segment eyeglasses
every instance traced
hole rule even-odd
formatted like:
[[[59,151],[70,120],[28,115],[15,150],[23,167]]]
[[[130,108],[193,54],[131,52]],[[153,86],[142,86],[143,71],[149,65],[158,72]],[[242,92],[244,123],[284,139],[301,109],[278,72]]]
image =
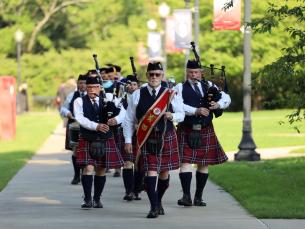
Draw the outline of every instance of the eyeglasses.
[[[148,73],[149,77],[153,77],[154,76],[159,77],[163,74],[159,73],[155,73],[151,72],[153,73]]]

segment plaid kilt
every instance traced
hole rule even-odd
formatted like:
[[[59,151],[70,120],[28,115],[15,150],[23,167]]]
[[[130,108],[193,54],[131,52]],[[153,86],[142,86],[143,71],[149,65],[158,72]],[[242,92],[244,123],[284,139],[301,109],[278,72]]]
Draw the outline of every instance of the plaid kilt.
[[[146,172],[149,171],[154,171],[161,172],[179,169],[180,162],[179,157],[177,137],[175,130],[171,130],[166,132],[164,138],[163,137],[164,143],[162,152],[161,157],[152,152],[148,152],[147,150],[146,143],[144,143],[141,149],[141,154],[139,162],[139,168],[140,168]],[[150,138],[155,139],[159,136],[160,138],[160,134],[156,134],[156,132],[152,132],[149,137]]]
[[[116,145],[115,141],[113,137],[107,139],[106,144],[106,153],[104,157],[98,160],[91,158],[90,153],[89,155],[90,142],[86,140],[82,137],[80,135],[78,145],[76,149],[76,162],[80,167],[84,167],[88,165],[92,165],[96,167],[99,167],[108,169],[117,168],[123,166],[124,163],[120,153]]]
[[[177,132],[179,145],[179,149],[181,161],[181,163],[200,164],[204,166],[209,165],[219,164],[223,163],[229,159],[224,152],[215,134],[213,124],[201,129],[201,136],[202,146],[197,149],[191,149],[188,144],[187,141],[188,134],[192,131],[191,128],[187,128],[180,125],[178,125]]]
[[[134,163],[135,162],[137,150],[136,149],[136,134],[133,135],[132,140],[133,152],[132,154],[126,153],[125,148],[124,150],[125,144],[125,140],[123,134],[123,128],[120,132],[121,149],[121,154],[124,161],[124,162],[129,161]]]

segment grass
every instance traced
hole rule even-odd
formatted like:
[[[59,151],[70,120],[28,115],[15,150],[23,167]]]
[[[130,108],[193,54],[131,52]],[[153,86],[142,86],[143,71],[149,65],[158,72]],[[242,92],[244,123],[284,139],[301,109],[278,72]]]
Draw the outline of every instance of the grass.
[[[302,153],[300,154],[305,153],[305,148],[297,148],[299,149],[292,150],[288,153]]]
[[[39,148],[46,139],[52,132],[60,120],[58,113],[52,112],[45,112],[41,113],[30,113],[18,116],[17,119],[17,131],[15,140],[5,141],[0,141],[0,191],[4,188],[9,181],[17,172],[34,154]]]
[[[305,187],[305,157],[299,157],[297,158],[293,158],[270,160],[253,163],[254,162],[232,162],[218,166],[214,166],[209,169],[211,179],[232,195],[252,214],[258,218],[283,218],[290,219],[294,218],[305,219],[305,197],[304,193]]]
[[[304,136],[305,129],[304,124],[301,128],[301,134],[298,134],[295,129],[287,123],[285,116],[291,113],[291,110],[274,110],[270,111],[260,111],[252,112],[251,116],[252,122],[252,132],[254,140],[258,148],[262,148],[277,147],[286,146],[305,145],[305,134]],[[238,145],[240,142],[242,134],[242,128],[243,112],[225,112],[222,117],[213,120],[216,132],[221,144],[225,151],[238,151]],[[284,120],[285,124],[280,125],[279,122]]]

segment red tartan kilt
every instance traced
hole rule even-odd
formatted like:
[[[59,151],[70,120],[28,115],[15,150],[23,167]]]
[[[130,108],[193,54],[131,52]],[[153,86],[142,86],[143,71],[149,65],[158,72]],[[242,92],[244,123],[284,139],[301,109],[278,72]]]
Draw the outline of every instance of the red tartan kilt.
[[[223,163],[228,160],[228,158],[222,148],[216,136],[213,125],[212,124],[207,127],[201,130],[201,136],[202,146],[197,149],[191,149],[187,142],[187,138],[189,134],[192,130],[190,128],[186,128],[179,125],[177,131],[179,146],[180,157],[181,159],[181,163],[199,164],[204,165],[210,165],[219,164]]]
[[[119,167],[123,166],[124,163],[119,151],[115,143],[114,137],[107,139],[106,144],[106,153],[104,157],[98,160],[91,158],[90,153],[89,155],[90,142],[86,140],[82,137],[80,137],[79,140],[78,145],[76,149],[76,162],[80,167],[84,167],[88,165],[92,165],[96,167],[98,167],[110,169]]]
[[[164,139],[164,143],[161,158],[155,154],[151,152],[148,152],[146,147],[146,143],[142,146],[141,151],[141,155],[139,163],[139,167],[143,169],[145,172],[150,171],[156,171],[161,172],[179,169],[180,164],[178,148],[177,136],[175,130],[171,130],[173,131],[167,131],[163,139]],[[155,138],[154,133],[151,133],[149,137]]]
[[[134,162],[135,160],[136,155],[136,151],[137,150],[133,149],[133,154],[130,154],[126,153],[124,148],[125,146],[125,141],[123,133],[123,128],[120,128],[120,129],[117,135],[115,135],[115,140],[120,151],[122,157],[124,161],[124,162],[129,161]],[[136,139],[134,136],[132,139],[132,144],[134,147],[136,143]]]

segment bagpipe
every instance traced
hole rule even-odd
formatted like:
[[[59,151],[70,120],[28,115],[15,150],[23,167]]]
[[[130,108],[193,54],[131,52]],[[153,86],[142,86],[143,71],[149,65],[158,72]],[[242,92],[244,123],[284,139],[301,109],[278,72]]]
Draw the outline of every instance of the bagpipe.
[[[192,40],[191,44],[191,48],[194,54],[195,58],[195,59],[198,63],[201,69],[203,77],[202,82],[204,86],[207,93],[203,96],[202,101],[203,107],[208,108],[209,108],[212,101],[217,102],[221,99],[222,96],[221,91],[227,93],[228,89],[225,71],[225,66],[221,66],[221,68],[217,68],[212,64],[211,63],[209,67],[207,66],[203,66],[202,67],[200,58],[196,50],[195,44]],[[216,117],[217,117],[221,116],[223,111],[221,110],[214,110],[213,112],[215,116]],[[209,81],[210,81],[212,85],[209,85]]]
[[[103,80],[101,75],[99,66],[96,53],[92,55],[94,59],[96,72],[99,77],[100,84],[101,86],[101,91],[100,95],[98,95],[102,102],[102,108],[103,106],[102,113],[103,120],[101,120],[101,122],[106,124],[108,120],[112,118],[117,116],[120,112],[120,108],[116,107],[113,98],[112,101],[108,101],[106,95],[105,89],[103,86]]]

